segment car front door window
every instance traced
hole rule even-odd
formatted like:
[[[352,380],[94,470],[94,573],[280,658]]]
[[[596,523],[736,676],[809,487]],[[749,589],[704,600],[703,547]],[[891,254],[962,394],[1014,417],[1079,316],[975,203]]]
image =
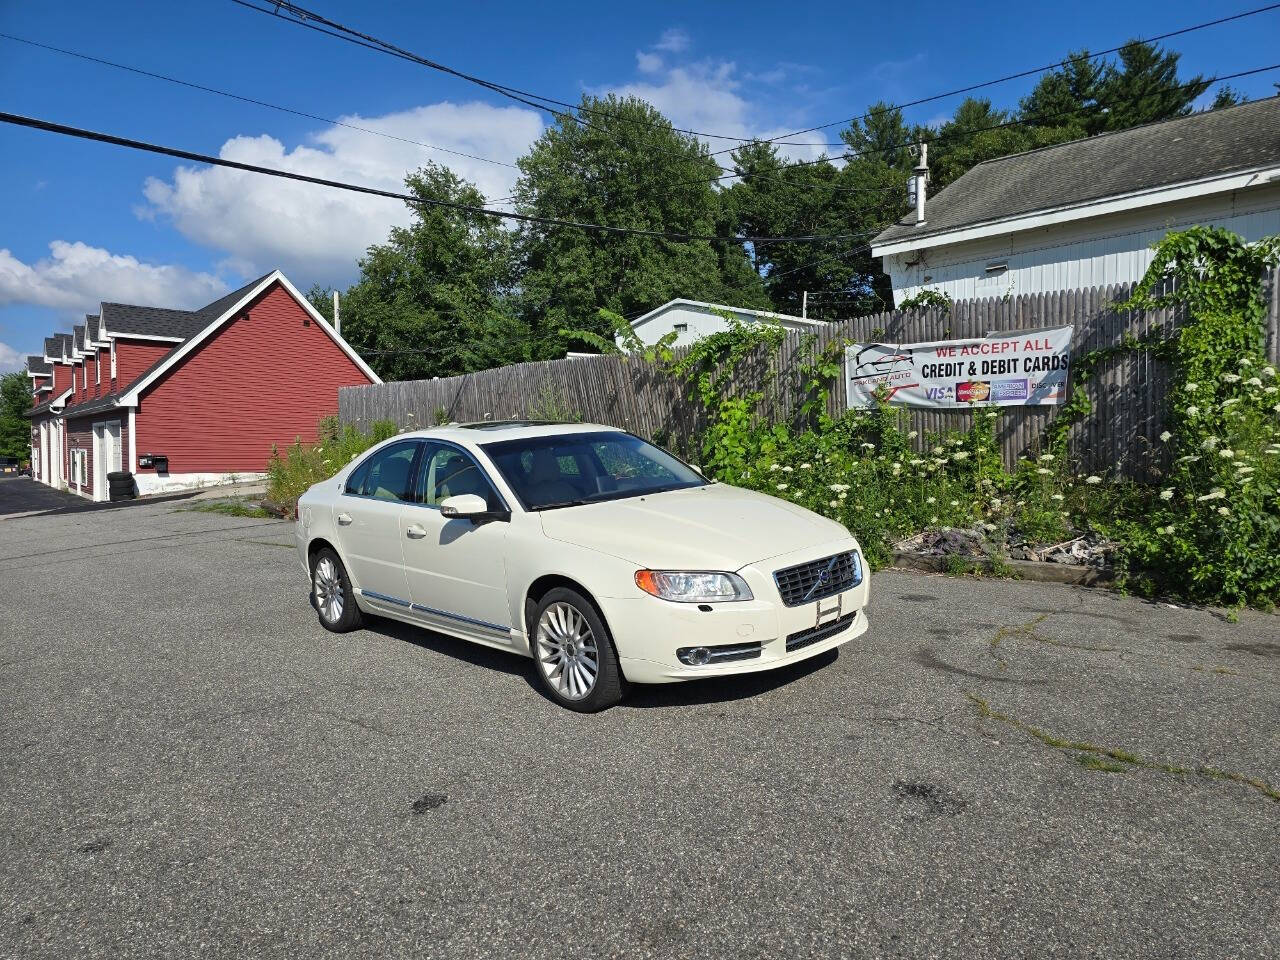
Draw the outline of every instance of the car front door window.
[[[474,458],[462,449],[442,443],[429,443],[419,466],[415,505],[404,509],[402,539],[406,574],[414,610],[427,623],[490,642],[511,643],[511,616],[506,587],[505,545],[510,523],[498,520],[474,523],[470,519],[443,517],[438,505],[453,495],[474,494],[483,497],[490,510],[503,510],[506,506]]]

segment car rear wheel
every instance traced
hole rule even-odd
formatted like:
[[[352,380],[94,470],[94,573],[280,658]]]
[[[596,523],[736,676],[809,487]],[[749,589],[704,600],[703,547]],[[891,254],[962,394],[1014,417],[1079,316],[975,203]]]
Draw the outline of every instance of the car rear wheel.
[[[539,679],[548,695],[562,706],[579,712],[597,712],[618,703],[626,693],[626,685],[608,629],[593,605],[576,591],[565,588],[557,588],[548,592],[537,605],[533,621],[533,652]]]
[[[363,625],[363,616],[355,602],[350,580],[341,561],[331,548],[325,547],[315,554],[312,564],[312,605],[316,610],[321,624],[325,629],[339,633],[351,631]]]

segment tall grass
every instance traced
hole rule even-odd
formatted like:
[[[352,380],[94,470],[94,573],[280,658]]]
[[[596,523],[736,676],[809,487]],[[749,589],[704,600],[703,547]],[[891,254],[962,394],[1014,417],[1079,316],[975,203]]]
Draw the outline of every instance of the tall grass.
[[[297,440],[282,452],[274,446],[267,467],[268,484],[267,500],[291,511],[298,497],[314,484],[330,478],[353,459],[377,443],[396,434],[399,428],[393,421],[374,421],[368,434],[350,425],[342,427],[334,416],[320,421],[318,432],[319,440],[314,445],[304,444]]]

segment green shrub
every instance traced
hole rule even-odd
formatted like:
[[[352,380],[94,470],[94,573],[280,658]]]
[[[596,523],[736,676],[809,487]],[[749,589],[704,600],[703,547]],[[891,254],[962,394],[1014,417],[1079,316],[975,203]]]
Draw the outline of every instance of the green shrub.
[[[298,497],[314,484],[333,476],[345,465],[375,444],[396,434],[400,429],[393,421],[375,421],[367,434],[350,425],[340,426],[335,417],[320,421],[318,432],[319,440],[316,444],[302,444],[298,439],[282,453],[274,446],[267,467],[267,500],[291,510]]]

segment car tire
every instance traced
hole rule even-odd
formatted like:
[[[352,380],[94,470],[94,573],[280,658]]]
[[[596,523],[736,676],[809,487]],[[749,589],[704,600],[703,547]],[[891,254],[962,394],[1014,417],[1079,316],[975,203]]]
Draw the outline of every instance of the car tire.
[[[594,604],[577,591],[566,588],[554,588],[544,595],[536,607],[532,621],[530,643],[534,658],[535,671],[542,688],[551,699],[565,708],[581,712],[597,712],[618,704],[626,694],[628,685],[622,672],[611,634]]]
[[[133,479],[133,474],[129,471],[111,471],[106,474],[107,481],[118,481],[132,483]]]
[[[327,630],[337,633],[345,633],[363,626],[363,614],[355,603],[354,591],[344,566],[334,550],[326,546],[316,553],[312,560],[311,571],[311,604],[316,611],[321,625]]]

